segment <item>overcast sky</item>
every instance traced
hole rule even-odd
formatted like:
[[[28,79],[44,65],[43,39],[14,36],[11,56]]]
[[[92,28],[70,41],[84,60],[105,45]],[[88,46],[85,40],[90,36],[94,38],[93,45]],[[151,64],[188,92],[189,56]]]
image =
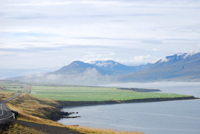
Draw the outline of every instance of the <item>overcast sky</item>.
[[[148,63],[152,63],[166,56],[182,52],[195,52],[200,51],[200,0],[0,0],[0,69],[10,68],[27,69],[39,69],[44,68],[52,70],[57,69],[72,62],[72,61],[77,60],[88,62],[95,60],[104,60],[111,59],[127,65],[138,65]]]

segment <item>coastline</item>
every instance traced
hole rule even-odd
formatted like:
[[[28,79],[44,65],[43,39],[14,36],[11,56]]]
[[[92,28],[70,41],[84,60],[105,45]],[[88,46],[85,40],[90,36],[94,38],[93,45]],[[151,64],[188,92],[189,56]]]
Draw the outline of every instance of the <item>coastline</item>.
[[[115,100],[103,101],[55,101],[57,102],[63,107],[57,107],[59,112],[60,113],[56,113],[60,116],[52,120],[57,121],[63,118],[65,118],[70,115],[74,113],[76,113],[79,111],[69,112],[71,113],[65,112],[62,111],[63,108],[72,107],[88,106],[105,105],[115,104],[136,103],[141,103],[156,102],[171,101],[188,100],[200,99],[200,98],[199,98],[192,96],[188,96],[190,97],[185,97],[169,98],[150,98],[140,99],[136,99],[120,101]],[[79,117],[81,116],[76,116]]]
[[[24,94],[17,98],[16,97],[15,101],[11,101],[9,105],[11,108],[15,108],[19,110],[19,120],[29,121],[32,122],[41,123],[41,122],[45,124],[45,123],[50,122],[57,125],[56,123],[58,123],[57,121],[65,116],[68,116],[72,114],[65,112],[64,113],[61,109],[65,107],[74,107],[98,105],[103,105],[132,103],[142,103],[153,102],[166,101],[185,100],[200,99],[193,96],[182,97],[174,98],[157,98],[137,99],[120,101],[115,100],[105,101],[80,101],[59,101],[51,100],[36,98],[28,94]],[[23,104],[29,104],[29,111],[21,111],[21,110],[17,108],[25,105]],[[37,111],[41,111],[39,112],[43,114],[41,115],[37,115],[34,113],[27,113],[31,111],[32,110],[33,112]],[[78,109],[77,111],[73,111],[75,112],[79,112]],[[49,121],[45,119],[50,119]],[[52,122],[50,121],[51,119],[52,121]],[[74,126],[69,126],[72,127]],[[78,128],[73,128],[76,129]],[[16,104],[17,102],[17,106]],[[55,120],[55,124],[54,122]]]

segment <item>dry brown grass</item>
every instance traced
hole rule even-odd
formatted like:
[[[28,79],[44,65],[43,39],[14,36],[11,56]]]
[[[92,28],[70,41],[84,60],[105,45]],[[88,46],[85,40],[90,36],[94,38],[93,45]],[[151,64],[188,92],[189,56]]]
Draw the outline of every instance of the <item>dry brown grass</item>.
[[[108,129],[103,129],[93,128],[78,126],[67,126],[70,128],[81,132],[87,134],[145,134],[141,132],[133,132],[123,131],[119,131]]]
[[[0,101],[2,101],[10,98],[15,95],[15,93],[5,92],[0,91]]]
[[[18,120],[29,121],[27,122],[32,122],[40,124],[44,124],[53,126],[66,127],[66,126],[57,122],[47,119],[45,119],[34,116],[21,112],[19,112],[19,114],[17,118]]]
[[[18,124],[14,124],[9,127],[8,131],[5,131],[1,134],[47,134],[41,131],[37,130],[36,130],[32,128],[26,127]]]
[[[106,130],[100,129],[92,128],[77,126],[66,126],[57,122],[48,119],[52,118],[52,115],[56,116],[60,116],[55,114],[57,114],[59,110],[55,107],[61,107],[61,105],[57,102],[53,100],[48,100],[44,99],[36,98],[28,94],[23,94],[21,95],[15,99],[7,103],[8,106],[12,109],[18,111],[19,115],[17,118],[17,119],[26,121],[31,122],[42,124],[50,125],[54,126],[65,127],[78,131],[82,133],[91,134],[144,134],[140,132],[119,132],[114,130],[104,129]]]
[[[25,113],[25,114],[34,116],[46,119],[55,119],[59,117],[58,112],[59,114],[59,110],[56,107],[62,106],[60,104],[52,100],[49,100],[36,98],[28,94],[23,94],[8,103],[9,107],[10,107],[14,110],[19,111],[19,113]]]

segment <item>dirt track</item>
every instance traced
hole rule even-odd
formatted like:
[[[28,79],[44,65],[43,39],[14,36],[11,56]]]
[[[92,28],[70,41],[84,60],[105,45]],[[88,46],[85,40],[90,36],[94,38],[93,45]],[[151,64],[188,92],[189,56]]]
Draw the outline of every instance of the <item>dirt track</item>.
[[[22,120],[16,120],[10,119],[5,122],[1,122],[5,125],[8,125],[12,123],[17,123],[24,126],[32,128],[43,131],[44,132],[50,134],[81,134],[80,132],[69,130],[71,129],[61,127],[51,126],[42,124],[38,124],[30,122],[20,121]]]

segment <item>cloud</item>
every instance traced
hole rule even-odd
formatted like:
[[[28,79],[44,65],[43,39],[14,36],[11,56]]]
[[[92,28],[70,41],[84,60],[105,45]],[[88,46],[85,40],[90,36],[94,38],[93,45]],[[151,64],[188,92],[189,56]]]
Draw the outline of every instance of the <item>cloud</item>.
[[[158,51],[160,49],[154,48],[153,47],[153,51]]]
[[[3,36],[18,37],[30,36],[35,37],[40,37],[53,36],[51,37],[59,36],[56,34],[52,34],[37,32],[39,33],[33,32],[0,32],[0,35]]]
[[[111,19],[111,18],[132,17],[153,16],[162,16],[166,14],[109,14],[111,15],[105,14],[97,14],[91,15],[87,14],[83,15],[79,15],[75,14],[71,15],[58,15],[54,16],[56,15],[41,14],[41,13],[34,14],[30,13],[32,14],[23,15],[19,15],[12,17],[14,16],[9,17],[12,19],[29,20],[30,19],[42,19],[40,20],[49,19],[67,19],[71,18],[69,19],[76,18],[74,19],[85,18],[95,19],[100,18],[107,18]],[[0,14],[1,16],[1,12]]]
[[[40,73],[33,75],[26,76],[13,78],[9,78],[9,80],[19,80],[24,82],[39,83],[54,83],[61,84],[78,85],[95,85],[106,84],[111,82],[115,80],[110,76],[102,76],[96,69],[92,68],[91,68],[89,69],[88,69],[84,72],[80,74],[64,74],[66,75],[58,74],[48,74]]]
[[[185,58],[189,56],[192,56],[200,52],[200,50],[194,50],[187,52],[187,54],[185,56]]]
[[[134,56],[129,59],[125,59],[121,60],[123,59],[117,60],[117,61],[124,64],[131,66],[142,65],[149,63],[154,63],[160,59],[157,57],[156,57],[149,55],[137,55],[139,56]]]
[[[9,47],[3,46],[5,47],[0,47],[0,51],[9,52],[35,52],[52,51],[57,51],[55,52],[59,51],[70,50],[76,51],[78,49],[83,49],[87,50],[94,49],[92,50],[96,49],[94,50],[103,49],[112,49],[112,47],[108,46],[96,46],[86,45],[70,44],[60,44],[58,43],[52,44],[48,42],[38,42],[41,43],[45,43],[41,46],[36,46],[31,44],[27,44],[19,45],[22,47],[17,47],[11,46],[13,47],[7,46]],[[101,55],[92,54],[87,56],[84,58],[89,57],[87,58],[92,57],[101,57]],[[113,55],[116,53],[112,52],[108,52],[111,54],[109,55]]]
[[[19,15],[12,17],[9,18],[14,19],[24,20],[35,19],[43,19],[41,20],[46,19],[47,19],[51,17],[54,17],[52,16],[45,15],[39,14],[29,14],[25,15]]]
[[[199,17],[200,1],[188,0],[170,0],[166,1],[162,0],[108,0],[89,0],[85,1],[79,0],[39,0],[19,0],[21,1],[12,0],[8,1],[1,1],[0,10],[1,21],[0,30],[0,39],[1,63],[0,68],[21,67],[34,68],[49,67],[54,68],[66,65],[75,60],[91,61],[96,60],[105,60],[110,59],[130,65],[138,65],[156,61],[162,57],[192,50],[200,49],[199,28],[200,19]]]
[[[167,62],[171,59],[167,59],[166,57],[164,58],[163,58],[159,61],[162,62]]]
[[[78,39],[83,39],[96,40],[133,40],[130,38],[115,38],[101,37],[73,37],[71,38]]]
[[[161,40],[155,40],[151,39],[153,40],[150,39],[148,40],[141,40],[142,43],[153,44],[163,44],[163,41]]]
[[[153,0],[150,1],[146,0],[139,0],[141,1],[133,0],[134,1],[126,0],[108,0],[110,1],[104,0],[88,0],[84,1],[80,0],[61,1],[63,0],[55,1],[49,0],[41,1],[35,0],[37,1],[30,1],[32,0],[28,1],[14,2],[12,4],[8,3],[5,2],[7,6],[44,6],[55,6],[72,5],[101,5],[99,6],[111,5],[118,6],[116,5],[130,6],[135,5],[133,6],[140,7],[154,7],[156,6],[164,8],[181,8],[191,6],[197,7],[196,3],[200,2],[198,1],[194,1],[178,0],[174,1],[174,0],[163,1]],[[177,4],[174,4],[175,3]]]
[[[86,62],[87,63],[91,63],[95,61],[100,61],[104,60],[102,61],[111,60],[113,59],[110,57],[116,54],[112,52],[110,53],[106,53],[102,54],[104,53],[98,54],[93,53],[88,55],[83,56],[80,60]]]

